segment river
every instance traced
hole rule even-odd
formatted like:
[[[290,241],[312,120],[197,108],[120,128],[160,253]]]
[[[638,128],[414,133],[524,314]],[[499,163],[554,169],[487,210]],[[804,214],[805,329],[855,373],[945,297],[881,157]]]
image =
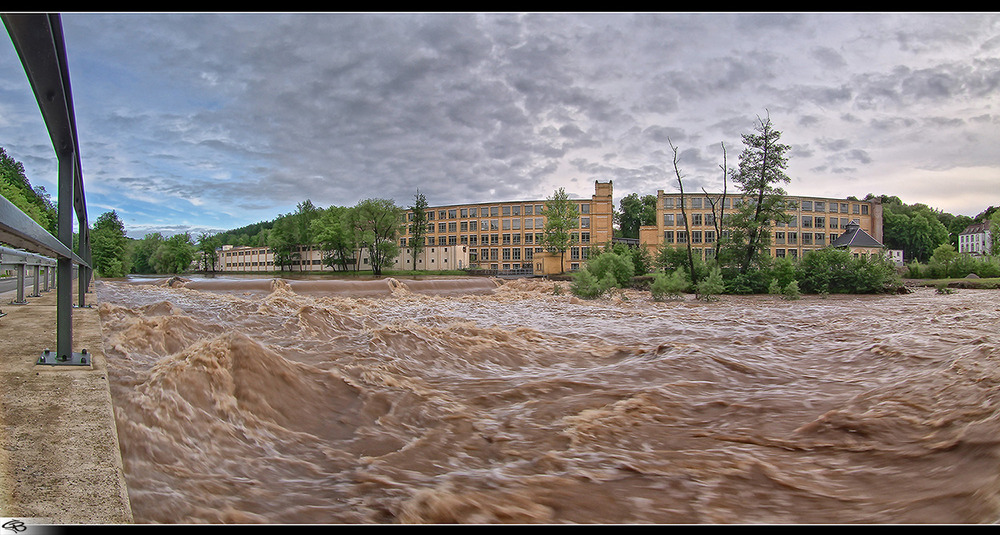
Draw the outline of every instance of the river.
[[[628,292],[588,302],[543,280],[494,281],[489,279],[335,281],[223,279],[149,280],[96,282],[113,402],[134,519],[140,523],[264,523],[281,524],[478,523],[728,524],[737,523],[993,523],[1000,515],[1000,291],[964,289],[949,295],[922,288],[906,295],[805,297],[791,302],[774,296],[723,296],[717,301],[651,301],[648,292]]]

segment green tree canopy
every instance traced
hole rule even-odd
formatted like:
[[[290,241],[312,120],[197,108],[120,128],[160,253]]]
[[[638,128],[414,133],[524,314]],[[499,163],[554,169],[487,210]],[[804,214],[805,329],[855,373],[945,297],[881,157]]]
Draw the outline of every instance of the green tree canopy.
[[[621,199],[619,205],[620,209],[616,212],[615,217],[619,226],[620,237],[639,239],[639,226],[656,225],[656,211],[657,197],[653,195],[645,195],[641,197],[636,193],[631,193]]]
[[[546,220],[543,228],[542,245],[552,252],[560,253],[560,269],[563,270],[563,262],[565,253],[576,241],[572,230],[579,227],[579,211],[575,203],[571,202],[564,188],[559,188],[553,195],[546,200],[543,211]]]
[[[12,158],[0,146],[0,194],[39,225],[50,233],[55,235],[57,226],[57,211],[44,187],[40,186],[33,189],[24,171],[23,165]]]
[[[323,253],[323,260],[324,264],[334,269],[339,266],[346,271],[354,252],[355,246],[346,218],[350,209],[345,207],[332,206],[322,211],[320,216],[312,221],[311,230],[315,243],[319,245]]]
[[[97,219],[91,230],[92,263],[95,271],[99,276],[110,277],[124,277],[130,272],[132,260],[128,254],[128,240],[123,222],[119,218],[115,210],[101,214]]]
[[[395,205],[394,201],[387,199],[366,199],[361,201],[348,212],[346,220],[354,241],[358,246],[366,249],[373,272],[376,276],[380,276],[384,268],[391,267],[399,253],[398,237],[402,227],[403,210]]]
[[[413,269],[416,269],[417,261],[418,257],[425,247],[425,235],[427,231],[427,224],[428,218],[427,214],[428,204],[425,196],[418,190],[415,196],[415,202],[410,208],[412,214],[412,218],[408,223],[410,227],[409,233],[411,237],[409,245],[411,252]]]
[[[778,184],[791,181],[785,172],[787,165],[786,154],[791,147],[779,142],[781,133],[774,128],[769,118],[758,120],[757,133],[742,135],[745,147],[740,156],[739,168],[733,179],[740,190],[743,200],[735,210],[729,227],[731,244],[735,245],[735,260],[739,262],[740,271],[745,274],[765,252],[770,243],[770,225],[772,221],[786,221],[788,217],[785,212],[787,208],[786,193]]]

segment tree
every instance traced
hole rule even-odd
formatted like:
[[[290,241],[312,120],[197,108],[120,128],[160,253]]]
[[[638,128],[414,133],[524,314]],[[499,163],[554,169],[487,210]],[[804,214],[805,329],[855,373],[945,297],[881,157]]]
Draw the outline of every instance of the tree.
[[[415,203],[410,207],[412,218],[410,222],[410,233],[411,237],[409,245],[411,252],[413,269],[416,269],[417,261],[418,257],[425,247],[425,235],[427,231],[427,212],[428,204],[424,195],[418,191],[415,196]]]
[[[713,218],[713,224],[715,231],[714,258],[718,258],[722,246],[724,242],[726,216],[725,215],[725,208],[727,201],[728,176],[729,172],[727,161],[727,155],[724,143],[720,143],[722,147],[723,155],[723,162],[720,166],[723,172],[723,186],[721,195],[714,197],[709,194],[703,189],[702,190],[710,204]]]
[[[157,273],[182,273],[188,269],[195,258],[195,248],[189,233],[182,233],[169,237],[161,243],[151,258],[152,265]]]
[[[339,265],[345,272],[348,268],[348,262],[351,258],[355,248],[350,231],[345,222],[345,217],[349,209],[345,207],[332,206],[321,212],[323,213],[311,222],[311,232],[322,251],[324,264],[334,269]]]
[[[680,193],[681,217],[684,221],[686,239],[689,270],[692,284],[698,285],[698,278],[695,269],[693,253],[689,219],[686,212],[686,203],[682,177],[681,173],[678,166],[678,150],[668,138],[668,142],[673,152],[673,166]]]
[[[152,262],[152,258],[164,240],[163,236],[159,233],[150,233],[145,235],[142,239],[137,241],[132,249],[132,272],[142,274],[147,274],[156,273],[156,270]]]
[[[0,194],[26,215],[51,234],[55,235],[57,226],[57,212],[44,188],[40,186],[33,189],[25,174],[23,165],[12,158],[0,146]]]
[[[943,243],[935,248],[933,253],[930,259],[931,263],[942,266],[943,270],[944,276],[948,276],[952,263],[959,255],[954,246],[949,243]]]
[[[115,210],[103,213],[99,216],[90,232],[91,240],[93,266],[97,275],[105,277],[125,277],[131,269],[131,259],[128,255],[128,240],[126,236],[124,224],[119,218]]]
[[[218,258],[218,254],[216,250],[221,244],[218,237],[205,233],[200,233],[198,241],[198,246],[197,250],[201,253],[202,265],[206,271],[215,271]]]
[[[791,148],[787,145],[779,143],[781,133],[774,128],[769,117],[761,120],[758,116],[757,134],[745,134],[741,137],[746,147],[740,157],[739,170],[733,178],[742,193],[742,201],[732,220],[730,237],[737,249],[737,258],[741,273],[746,273],[766,251],[770,240],[770,221],[788,221],[789,217],[785,212],[788,207],[784,190],[776,184],[791,182],[785,172],[787,161],[786,152]]]
[[[564,260],[565,252],[576,242],[576,238],[571,231],[579,226],[579,212],[575,203],[571,202],[563,187],[559,188],[553,195],[546,200],[543,211],[546,220],[543,228],[542,245],[550,251],[560,253],[560,273],[565,273]]]
[[[373,272],[376,276],[381,276],[383,269],[392,265],[399,252],[398,237],[401,229],[402,209],[396,206],[392,200],[384,199],[367,199],[359,202],[347,215],[348,226],[355,242],[358,246],[367,249]]]
[[[656,211],[657,197],[653,195],[646,195],[641,197],[636,193],[632,193],[620,199],[620,209],[615,215],[619,228],[620,237],[639,239],[639,226],[656,225]]]
[[[274,262],[279,268],[283,272],[286,266],[290,268],[294,261],[301,257],[298,248],[301,242],[299,228],[293,213],[278,216],[269,232],[267,246],[272,250]]]

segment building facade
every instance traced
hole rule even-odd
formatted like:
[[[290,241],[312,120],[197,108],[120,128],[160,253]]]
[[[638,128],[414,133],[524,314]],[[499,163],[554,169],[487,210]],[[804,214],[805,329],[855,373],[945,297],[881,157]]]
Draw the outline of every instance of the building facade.
[[[971,224],[959,234],[959,252],[976,256],[991,254],[992,244],[991,221],[987,220],[983,222]]]
[[[544,212],[545,200],[474,203],[428,207],[424,248],[413,262],[412,211],[407,210],[404,215],[405,224],[399,238],[400,252],[391,270],[453,270],[460,269],[523,270],[541,274],[577,270],[583,265],[593,249],[611,241],[613,234],[613,183],[595,181],[595,193],[590,199],[569,199],[576,204],[579,215],[577,229],[573,232],[575,244],[562,256],[546,253],[541,240],[546,219]],[[225,272],[260,272],[281,270],[274,263],[274,254],[268,247],[224,246],[219,252],[218,269]],[[313,246],[299,246],[297,257],[288,268],[292,271],[333,271],[322,262],[323,251]],[[351,265],[363,271],[372,269],[366,250],[357,250]]]
[[[429,207],[424,247],[415,264],[413,260],[412,211],[407,211],[405,233],[399,237],[400,253],[393,270],[445,270],[449,269],[528,270],[537,274],[578,270],[585,262],[593,248],[602,246],[613,238],[613,182],[595,181],[595,194],[589,199],[570,199],[577,207],[579,214],[577,230],[573,232],[575,244],[561,257],[547,254],[541,243],[546,219],[544,212],[545,200],[461,204]]]
[[[785,196],[793,208],[786,212],[791,218],[790,223],[778,222],[772,223],[770,253],[772,257],[801,258],[807,251],[825,248],[846,231],[852,222],[882,243],[882,207],[878,198],[867,201],[813,197]],[[734,211],[742,200],[740,196],[727,196],[723,206],[720,194],[686,194],[684,210],[688,218],[687,229],[681,207],[681,194],[657,192],[657,225],[640,227],[640,240],[654,255],[661,245],[686,246],[690,242],[695,253],[705,260],[713,255],[716,240],[715,217],[720,210],[719,205],[713,210],[713,203],[720,205],[724,213]]]

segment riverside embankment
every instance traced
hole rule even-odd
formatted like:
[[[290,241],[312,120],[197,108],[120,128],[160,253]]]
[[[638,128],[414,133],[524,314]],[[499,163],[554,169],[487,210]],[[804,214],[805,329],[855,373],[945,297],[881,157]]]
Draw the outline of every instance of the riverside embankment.
[[[87,350],[93,358],[91,366],[52,366],[35,364],[43,350],[56,348],[56,291],[51,290],[38,297],[29,297],[27,304],[11,305],[13,293],[0,294],[0,373],[0,516],[47,524],[106,524],[131,523],[133,519],[124,476],[103,348],[101,326],[95,294],[86,294],[88,307],[73,309],[73,351]]]

